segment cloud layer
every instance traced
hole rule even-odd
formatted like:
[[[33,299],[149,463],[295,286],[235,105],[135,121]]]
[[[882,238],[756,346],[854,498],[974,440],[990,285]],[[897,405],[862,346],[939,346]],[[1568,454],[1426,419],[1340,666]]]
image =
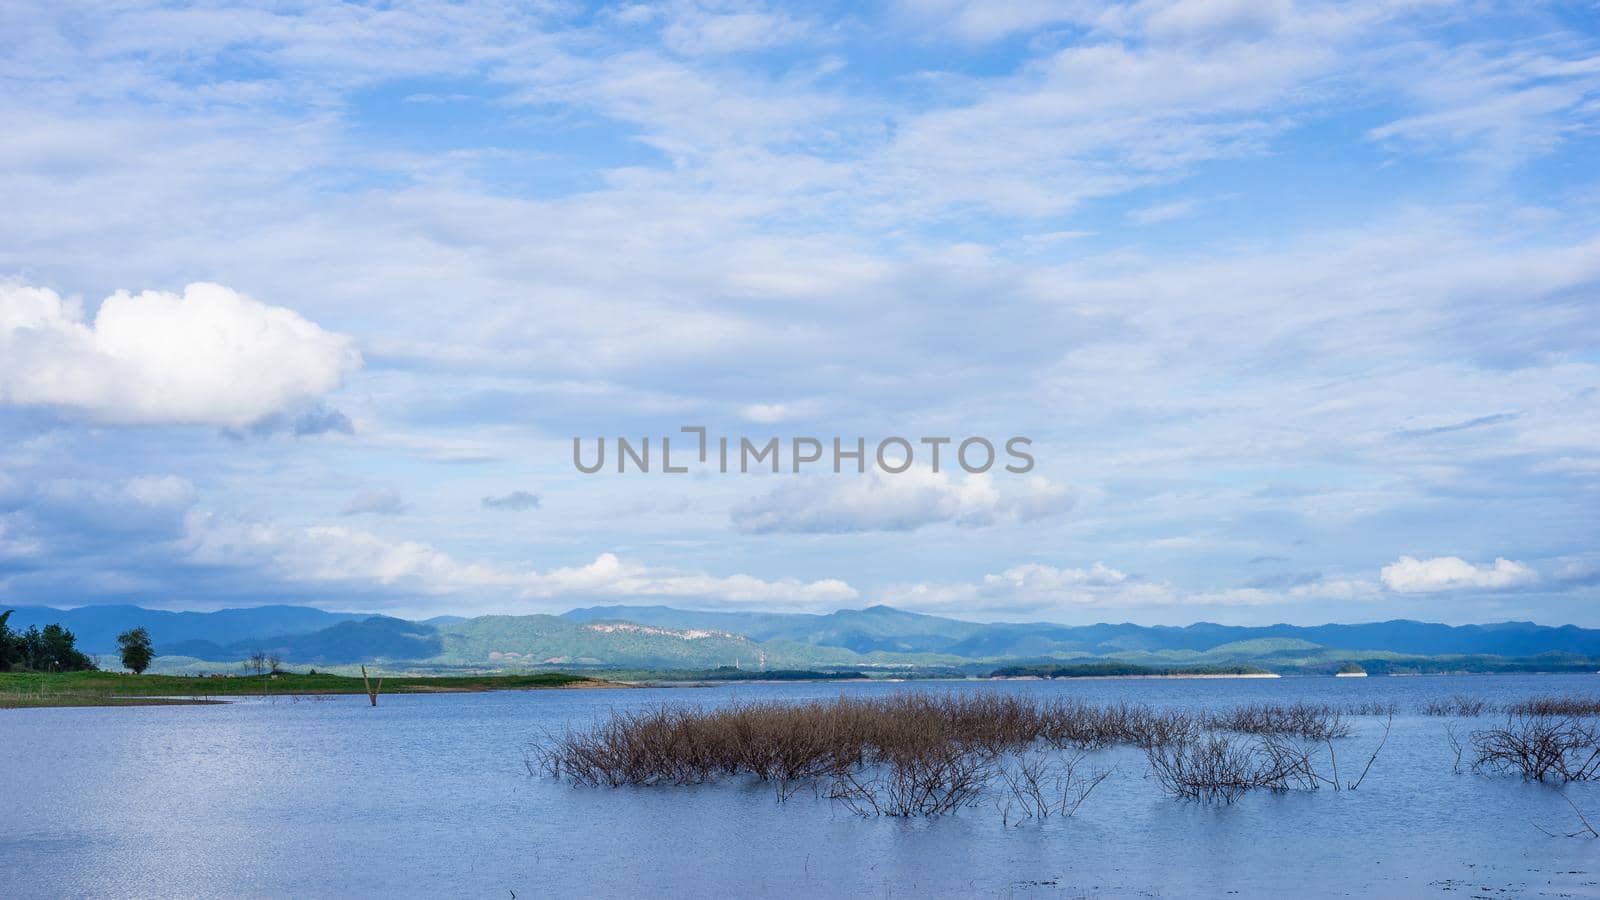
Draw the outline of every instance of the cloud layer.
[[[1600,391],[1600,23],[1538,4],[1279,2],[981,2],[930,0],[801,9],[770,4],[278,4],[229,13],[191,5],[111,3],[88,18],[52,0],[10,0],[0,48],[0,602],[313,602],[343,607],[560,609],[563,589],[666,596],[684,604],[817,605],[897,599],[946,612],[1187,622],[1406,616],[1454,621],[1513,618],[1600,625],[1596,596]],[[568,463],[572,435],[678,435],[681,425],[763,435],[1030,435],[1039,477],[576,476]],[[112,292],[201,281],[182,292]]]

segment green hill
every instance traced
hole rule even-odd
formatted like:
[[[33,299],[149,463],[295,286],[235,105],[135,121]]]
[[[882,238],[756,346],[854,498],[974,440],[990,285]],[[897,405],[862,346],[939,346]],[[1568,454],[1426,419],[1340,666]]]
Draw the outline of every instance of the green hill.
[[[817,665],[853,665],[863,662],[858,654],[838,648],[815,647],[782,641],[757,642],[740,635],[703,629],[676,629],[622,622],[580,622],[555,616],[533,615],[529,616],[487,616],[439,627],[443,647],[437,661],[457,665],[524,667],[552,665],[616,666],[707,669],[729,664],[747,668],[804,668]]]
[[[1302,655],[1320,652],[1324,649],[1321,645],[1303,640],[1291,638],[1258,638],[1231,642],[1213,647],[1202,656],[1218,658],[1222,657],[1255,658],[1278,656]]]

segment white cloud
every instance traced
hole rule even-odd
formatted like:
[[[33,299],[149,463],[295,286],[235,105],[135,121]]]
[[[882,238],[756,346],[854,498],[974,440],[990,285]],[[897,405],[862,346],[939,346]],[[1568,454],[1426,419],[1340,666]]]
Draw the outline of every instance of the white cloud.
[[[12,526],[7,523],[5,516],[0,515],[0,560],[16,560],[25,559],[39,555],[43,549],[41,544],[35,540],[27,538],[18,538],[11,536]]]
[[[327,332],[288,309],[263,304],[217,284],[189,284],[182,295],[152,290],[135,295],[120,291],[104,299],[92,323],[86,321],[80,304],[48,289],[0,283],[0,403],[53,406],[98,422],[121,424],[205,424],[242,428],[333,390],[361,361],[348,338]]]
[[[1475,565],[1457,557],[1438,557],[1422,560],[1402,555],[1398,560],[1382,569],[1381,580],[1389,590],[1399,593],[1415,594],[1467,589],[1502,590],[1529,585],[1538,581],[1538,574],[1523,563],[1498,557],[1492,565]]]
[[[1141,580],[1098,562],[1089,568],[1063,568],[1042,564],[1024,564],[987,576],[977,582],[937,584],[921,583],[892,587],[883,594],[884,602],[904,608],[937,613],[983,612],[1009,614],[1040,615],[1076,608],[1108,608],[1165,605],[1177,602],[1178,592],[1166,583]]]
[[[983,43],[1003,38],[1016,32],[1071,19],[1081,7],[1077,4],[1060,2],[1056,0],[1021,0],[1017,2],[996,3],[965,0],[899,0],[895,5],[908,17],[942,29],[961,40],[976,43]]]
[[[519,604],[531,601],[665,599],[692,600],[701,605],[757,604],[769,608],[832,608],[857,598],[856,590],[841,580],[761,579],[744,573],[724,576],[647,566],[604,552],[585,565],[544,570],[495,562],[463,562],[425,542],[389,539],[366,531],[339,526],[286,527],[269,523],[232,520],[195,512],[188,519],[189,561],[201,564],[263,568],[270,576],[294,583],[341,586],[392,595],[398,604],[417,594],[453,599],[455,610],[535,611]]]
[[[783,403],[756,403],[743,406],[740,410],[741,417],[748,421],[761,424],[773,424],[798,418],[816,415],[820,409],[820,404],[814,401],[795,401]]]
[[[603,553],[592,563],[582,567],[557,569],[533,576],[523,595],[532,597],[553,598],[575,595],[695,599],[716,604],[756,604],[765,607],[825,607],[856,599],[858,593],[842,580],[827,579],[805,582],[793,579],[767,580],[744,574],[717,576],[651,567],[622,560],[610,553]]]
[[[1368,137],[1389,147],[1446,151],[1501,164],[1552,150],[1568,139],[1594,133],[1600,113],[1600,54],[1584,43],[1548,40],[1506,46],[1477,44],[1448,48],[1424,47],[1405,65],[1393,67],[1391,75],[1417,111],[1371,130]]]
[[[675,52],[690,56],[738,53],[783,45],[804,37],[810,30],[810,26],[783,13],[753,8],[722,10],[709,9],[696,4],[687,4],[676,9],[662,31],[662,42]]]
[[[1090,569],[1063,569],[1041,564],[1031,564],[1015,567],[998,576],[994,575],[986,576],[985,583],[990,584],[1006,583],[1014,586],[1029,585],[1054,589],[1069,585],[1094,585],[1107,586],[1125,584],[1130,577],[1125,573],[1097,561]]]
[[[1198,202],[1190,197],[1171,202],[1132,210],[1126,214],[1126,219],[1131,223],[1137,225],[1149,225],[1178,220],[1192,216],[1198,207]]]
[[[1035,476],[1002,493],[990,475],[974,474],[958,481],[945,472],[915,467],[899,475],[873,470],[864,475],[817,478],[789,481],[767,493],[734,506],[731,514],[734,525],[745,532],[845,533],[875,531],[911,531],[929,525],[948,523],[971,527],[1041,519],[1068,511],[1076,499],[1066,487]]]
[[[984,575],[979,582],[938,584],[924,583],[894,586],[884,593],[884,602],[917,610],[958,614],[981,612],[1011,616],[1060,617],[1062,621],[1072,620],[1077,610],[1136,610],[1157,607],[1245,607],[1290,604],[1317,600],[1368,601],[1382,596],[1377,584],[1358,580],[1320,579],[1283,590],[1243,588],[1203,591],[1185,590],[1166,581],[1142,578],[1097,562],[1086,568],[1066,568],[1036,563],[1018,565],[998,573]]]

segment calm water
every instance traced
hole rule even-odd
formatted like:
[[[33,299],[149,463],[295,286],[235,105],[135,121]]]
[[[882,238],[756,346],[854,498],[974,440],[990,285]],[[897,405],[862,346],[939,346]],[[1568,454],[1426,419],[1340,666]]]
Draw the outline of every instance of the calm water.
[[[961,685],[744,685],[711,689],[599,690],[386,697],[375,711],[359,696],[317,701],[259,700],[220,706],[0,711],[0,897],[338,896],[531,898],[553,896],[1329,896],[1600,896],[1600,841],[1546,837],[1534,825],[1571,831],[1577,824],[1561,790],[1508,778],[1452,774],[1445,722],[1412,712],[1426,697],[1468,692],[1502,702],[1541,693],[1600,693],[1600,677],[1482,677],[1436,678],[1020,682]],[[629,789],[578,788],[526,774],[523,749],[542,730],[586,723],[614,708],[668,701],[712,705],[735,699],[798,698],[897,690],[1013,692],[1195,706],[1223,706],[1259,700],[1399,703],[1393,735],[1360,791],[1252,795],[1226,808],[1180,802],[1160,794],[1139,753],[1116,749],[1093,757],[1116,770],[1073,818],[1005,826],[997,809],[984,805],[938,820],[861,819],[805,793],[780,806],[767,788],[747,784]],[[1381,720],[1360,718],[1355,735],[1338,743],[1342,767],[1358,766],[1376,742]],[[1600,825],[1600,784],[1563,789]]]

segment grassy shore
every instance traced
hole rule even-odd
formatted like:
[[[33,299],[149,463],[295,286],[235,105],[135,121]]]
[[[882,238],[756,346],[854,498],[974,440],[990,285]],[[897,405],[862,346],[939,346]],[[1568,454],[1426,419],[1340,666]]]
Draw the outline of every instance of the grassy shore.
[[[136,675],[99,671],[63,673],[0,673],[0,708],[198,704],[224,702],[229,697],[271,695],[365,694],[362,678],[336,675],[280,673],[274,676],[210,676]],[[466,692],[612,686],[608,681],[559,673],[515,675],[427,676],[384,676],[381,687],[382,694]]]

